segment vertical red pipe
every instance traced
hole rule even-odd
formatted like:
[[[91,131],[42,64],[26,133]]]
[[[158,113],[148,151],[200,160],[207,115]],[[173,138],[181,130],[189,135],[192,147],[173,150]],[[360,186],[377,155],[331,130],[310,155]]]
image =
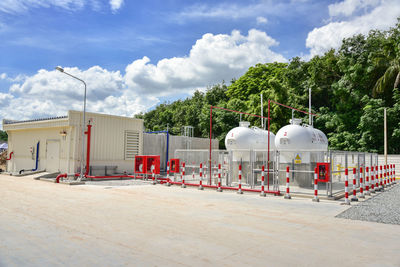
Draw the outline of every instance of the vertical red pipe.
[[[90,157],[91,139],[91,129],[92,125],[88,124],[87,127],[87,131],[84,133],[87,134],[87,150],[86,163],[86,167],[85,176],[87,176],[89,172],[90,166]]]
[[[348,188],[349,184],[348,179],[348,168],[346,168],[345,171],[345,203],[346,205],[350,205],[349,197]]]
[[[209,181],[209,185],[211,185],[212,173],[212,167],[211,169],[212,163],[212,110],[213,106],[210,106],[210,141],[209,148],[210,146],[209,159],[209,175],[210,179]]]

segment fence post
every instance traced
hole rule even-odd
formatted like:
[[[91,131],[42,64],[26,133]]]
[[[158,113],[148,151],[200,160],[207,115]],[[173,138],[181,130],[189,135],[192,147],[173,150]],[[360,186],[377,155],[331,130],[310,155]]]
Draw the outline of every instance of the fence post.
[[[376,182],[375,187],[375,191],[380,191],[379,185],[378,170],[378,165],[376,165],[375,168],[375,178]]]
[[[389,165],[386,165],[386,176],[387,186],[389,187],[391,185],[390,182],[390,172]]]
[[[265,167],[266,166],[262,165],[262,170],[261,175],[262,175],[261,179],[262,177],[261,182],[261,189],[260,196],[266,197],[264,196],[266,196],[265,189]]]
[[[383,179],[384,187],[387,187],[387,172],[386,165],[384,165],[383,168]]]
[[[363,169],[361,166],[359,170],[360,178],[360,195],[359,197],[361,198],[365,198],[364,191],[363,175]]]
[[[203,174],[203,163],[200,163],[200,171],[199,169],[200,175],[199,173],[200,177],[199,188],[197,189],[202,190],[204,189],[202,184]]]
[[[168,177],[166,185],[169,186],[171,186],[170,179],[169,181],[170,175],[170,165],[168,160],[167,165],[167,179]]]
[[[380,190],[380,191],[384,191],[383,176],[383,168],[381,164],[380,167],[380,188],[379,186]]]
[[[369,196],[370,195],[371,195],[369,187],[369,167],[366,167],[366,176],[365,180],[366,190],[365,194]]]
[[[353,168],[353,195],[351,199],[351,201],[358,201],[358,199],[356,195],[356,168]]]
[[[393,173],[394,181],[395,185],[397,182],[396,181],[395,168],[395,164],[393,164]]]
[[[390,167],[390,171],[391,183],[391,185],[395,184],[393,182],[393,166],[391,163]]]
[[[155,185],[156,185],[155,174],[155,165],[152,165],[151,170],[152,168],[152,184]]]
[[[348,168],[345,168],[345,175],[344,184],[345,186],[344,203],[341,203],[341,205],[350,205],[349,195],[349,191],[348,187],[349,185],[348,172]]]
[[[185,162],[183,162],[182,165],[182,176],[181,174],[182,183],[181,187],[184,188],[186,188],[185,181]]]
[[[243,194],[242,187],[242,166],[243,165],[239,164],[238,180],[238,189],[237,194]]]
[[[284,197],[286,199],[291,199],[289,188],[289,181],[290,183],[289,174],[289,166],[287,166],[286,171],[286,193]]]
[[[221,164],[218,164],[218,185],[217,192],[222,192],[221,183]]]
[[[373,193],[375,193],[375,189],[374,185],[375,187],[374,180],[374,166],[372,165],[370,169],[370,174],[369,172],[371,180],[371,181],[370,185],[371,183],[371,188],[370,192]]]
[[[318,179],[317,168],[315,168],[314,171],[314,199],[313,197],[312,201],[317,202],[319,202],[318,193]]]

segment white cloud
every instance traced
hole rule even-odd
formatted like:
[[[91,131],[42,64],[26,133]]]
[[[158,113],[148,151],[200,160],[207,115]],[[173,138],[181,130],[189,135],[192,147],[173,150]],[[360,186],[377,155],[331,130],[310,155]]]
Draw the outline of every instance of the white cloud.
[[[248,36],[241,35],[239,31],[233,31],[230,35],[224,34],[213,35],[209,33],[204,35],[193,46],[188,56],[184,57],[177,57],[160,60],[157,64],[150,64],[150,59],[146,57],[133,62],[126,67],[126,82],[129,87],[146,94],[151,94],[156,93],[160,95],[166,95],[179,92],[185,92],[217,83],[223,80],[229,81],[233,78],[237,78],[243,74],[249,67],[257,63],[261,63],[277,61],[281,62],[286,60],[283,56],[272,51],[270,47],[279,44],[264,32],[252,29],[248,32]]]
[[[335,15],[339,15],[339,14],[348,16],[347,20],[333,21],[319,28],[316,28],[308,34],[306,41],[306,45],[310,50],[310,56],[320,55],[332,48],[339,48],[344,38],[348,38],[356,34],[367,34],[371,29],[386,30],[395,25],[400,14],[400,2],[396,0],[381,1],[373,8],[364,10],[361,15],[349,16],[360,8],[371,7],[375,1],[359,1],[357,5],[353,4],[353,9],[349,8],[350,11],[346,13],[341,5],[354,2],[347,0],[334,5],[334,8],[330,8],[330,12]]]
[[[125,73],[121,75],[120,71],[110,71],[97,66],[92,67],[86,70],[81,70],[75,67],[71,68],[65,67],[65,71],[83,79],[88,84],[88,111],[130,116],[137,113],[145,111],[160,102],[159,97],[181,94],[189,94],[198,89],[203,89],[210,85],[237,78],[246,72],[249,67],[259,63],[279,61],[287,61],[283,56],[272,51],[270,47],[279,43],[262,31],[251,29],[246,36],[235,30],[230,34],[206,34],[194,44],[187,56],[162,59],[155,64],[151,64],[148,57],[136,60],[126,66]],[[0,117],[12,119],[25,119],[59,115],[65,115],[68,109],[82,110],[83,83],[54,70],[50,71],[42,69],[32,76],[19,75],[13,79],[4,73],[0,75],[0,79],[5,79],[12,83],[7,93],[0,95]]]
[[[82,10],[85,6],[89,6],[93,10],[98,12],[102,10],[102,6],[104,5],[101,0],[0,0],[0,12],[12,14],[24,13],[32,9],[37,8],[49,8],[54,7],[63,9],[71,11]],[[124,0],[108,0],[112,11],[113,13],[122,7]]]
[[[124,0],[110,0],[110,3],[109,1],[112,11],[115,12],[119,9],[120,9],[124,2]]]
[[[328,6],[329,11],[329,15],[332,17],[339,16],[350,16],[354,14],[357,11],[369,8],[371,7],[375,7],[381,3],[381,1],[379,0],[344,0],[344,1],[332,4]]]
[[[268,22],[267,18],[260,16],[256,18],[257,24],[266,24]]]

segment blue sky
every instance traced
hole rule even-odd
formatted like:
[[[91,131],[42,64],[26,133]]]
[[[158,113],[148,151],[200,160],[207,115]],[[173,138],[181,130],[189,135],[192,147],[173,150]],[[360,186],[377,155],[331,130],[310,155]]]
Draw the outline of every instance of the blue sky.
[[[253,64],[277,61],[286,61],[295,56],[300,56],[306,59],[340,45],[341,39],[359,33],[365,34],[372,29],[386,29],[394,25],[400,13],[400,1],[360,0],[329,1],[295,0],[278,1],[268,0],[234,1],[187,1],[67,0],[3,0],[0,5],[0,116],[13,119],[24,119],[65,114],[68,109],[81,109],[82,88],[80,84],[65,75],[54,71],[54,67],[59,65],[88,82],[88,111],[130,116],[136,113],[145,111],[164,101],[187,97],[195,90],[203,90],[210,85],[240,77]]]

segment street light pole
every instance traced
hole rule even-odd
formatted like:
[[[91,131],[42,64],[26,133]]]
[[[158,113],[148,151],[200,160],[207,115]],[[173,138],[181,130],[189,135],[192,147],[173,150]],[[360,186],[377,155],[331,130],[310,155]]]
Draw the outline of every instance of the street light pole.
[[[84,139],[86,124],[86,96],[87,86],[85,82],[81,79],[75,76],[64,71],[64,69],[58,66],[55,69],[71,77],[80,81],[84,84],[84,96],[83,115],[83,122],[81,134],[82,142],[81,154],[80,175],[78,179],[78,181],[82,181],[80,180],[84,179],[83,164],[84,160],[85,142],[85,137]]]

